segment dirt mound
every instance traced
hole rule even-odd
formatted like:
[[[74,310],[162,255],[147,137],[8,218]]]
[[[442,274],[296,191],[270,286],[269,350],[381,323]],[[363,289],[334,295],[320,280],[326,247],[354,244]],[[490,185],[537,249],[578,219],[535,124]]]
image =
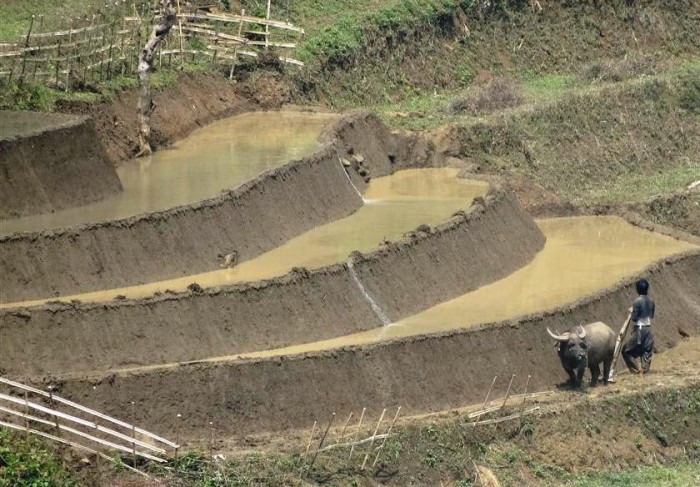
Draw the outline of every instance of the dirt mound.
[[[506,377],[513,373],[532,375],[531,390],[542,390],[564,380],[564,373],[544,328],[600,320],[617,327],[634,295],[634,276],[607,290],[560,309],[501,323],[442,334],[414,337],[368,346],[334,350],[305,355],[256,360],[205,364],[128,372],[86,379],[60,379],[61,394],[106,412],[116,414],[133,401],[140,405],[137,423],[166,432],[181,431],[187,438],[206,437],[209,433],[208,421],[213,421],[224,435],[237,435],[265,431],[278,431],[307,426],[330,411],[345,411],[401,405],[407,414],[448,409],[477,401],[484,396],[495,375]],[[700,309],[696,297],[700,295],[700,252],[695,251],[652,266],[642,273],[654,281],[658,315],[655,323],[658,349],[670,347],[681,338],[679,329],[691,336],[700,335]],[[492,394],[504,394],[506,385],[501,384]],[[185,418],[178,427],[177,413]]]
[[[55,211],[78,206],[103,199],[122,190],[119,178],[96,135],[93,125],[84,117],[74,117],[40,113],[3,111],[1,115],[4,135],[0,140],[0,218],[11,218]],[[13,125],[21,130],[12,130]]]

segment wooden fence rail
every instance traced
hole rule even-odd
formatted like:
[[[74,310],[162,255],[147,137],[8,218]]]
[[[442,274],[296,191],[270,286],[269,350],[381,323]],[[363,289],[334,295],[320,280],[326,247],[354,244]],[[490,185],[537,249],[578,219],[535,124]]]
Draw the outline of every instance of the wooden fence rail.
[[[80,25],[76,22],[68,29],[50,32],[40,32],[44,22],[32,18],[27,34],[21,36],[17,43],[0,43],[0,84],[31,82],[69,91],[92,83],[106,81],[116,76],[135,75],[140,49],[158,16],[150,11],[134,15],[110,19],[99,18],[87,19],[87,25]],[[167,56],[166,62],[172,64],[173,58],[179,59],[179,64],[206,60],[228,68],[229,77],[233,77],[237,56],[258,57],[266,48],[288,52],[296,48],[305,29],[286,22],[265,18],[250,16],[243,11],[239,15],[193,11],[178,13],[178,28],[172,30],[158,56],[158,67],[162,66],[163,56]],[[300,66],[304,63],[280,52],[277,56],[281,62]]]

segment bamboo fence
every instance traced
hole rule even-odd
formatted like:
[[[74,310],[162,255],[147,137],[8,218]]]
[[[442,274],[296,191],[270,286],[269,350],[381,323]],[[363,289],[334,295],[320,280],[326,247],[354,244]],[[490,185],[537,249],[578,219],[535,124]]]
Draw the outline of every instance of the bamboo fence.
[[[73,22],[70,28],[58,31],[45,32],[43,17],[32,17],[26,34],[13,43],[0,43],[0,84],[25,83],[37,84],[68,91],[80,89],[121,76],[135,76],[140,51],[158,17],[157,13],[148,11],[139,13],[135,11],[134,15],[108,18],[99,17]],[[215,13],[195,10],[178,12],[178,23],[161,45],[155,63],[157,68],[173,66],[181,67],[186,63],[210,63],[215,67],[219,67],[232,78],[239,56],[257,58],[269,49],[282,63],[303,66],[302,62],[291,57],[292,50],[296,48],[304,30],[287,22],[271,19],[269,8],[266,18],[250,16],[243,11],[239,14]]]
[[[91,453],[137,471],[137,457],[160,463],[166,463],[164,457],[170,449],[177,457],[178,444],[129,423],[106,415],[63,398],[54,394],[52,390],[45,391],[0,377],[0,427],[22,432],[26,435],[38,436]],[[116,456],[109,456],[104,452],[115,452],[133,459],[131,468]]]

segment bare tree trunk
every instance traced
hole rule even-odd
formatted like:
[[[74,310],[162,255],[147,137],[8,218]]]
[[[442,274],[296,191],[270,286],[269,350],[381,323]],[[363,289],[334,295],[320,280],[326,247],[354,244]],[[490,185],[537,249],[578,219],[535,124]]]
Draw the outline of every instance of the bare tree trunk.
[[[138,156],[147,155],[153,151],[150,145],[150,116],[154,108],[150,88],[150,81],[154,57],[160,43],[168,34],[177,21],[176,6],[176,0],[161,0],[162,8],[162,16],[159,23],[154,26],[147,42],[140,53],[137,71],[139,79],[140,90],[138,104],[139,146]]]

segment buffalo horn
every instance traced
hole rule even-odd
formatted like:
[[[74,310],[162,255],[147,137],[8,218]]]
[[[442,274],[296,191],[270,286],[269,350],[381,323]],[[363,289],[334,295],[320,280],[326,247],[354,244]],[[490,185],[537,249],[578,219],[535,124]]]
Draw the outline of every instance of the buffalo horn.
[[[553,338],[558,341],[565,341],[569,340],[569,336],[567,332],[563,335],[554,334],[548,327],[547,331],[549,335]]]
[[[584,327],[580,325],[578,327],[580,330],[578,334],[580,339],[584,339],[586,336],[586,331]]]

